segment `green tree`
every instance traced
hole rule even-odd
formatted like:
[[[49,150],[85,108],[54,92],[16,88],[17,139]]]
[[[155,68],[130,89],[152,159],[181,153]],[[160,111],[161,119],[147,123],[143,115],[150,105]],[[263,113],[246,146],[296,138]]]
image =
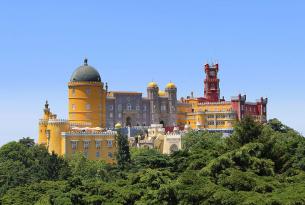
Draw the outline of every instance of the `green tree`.
[[[69,167],[67,161],[57,155],[53,153],[49,154],[48,150],[43,146],[33,144],[33,140],[27,138],[20,140],[20,142],[11,142],[2,146],[0,149],[0,196],[6,192],[9,189],[17,186],[35,182],[38,182],[42,180],[52,180],[65,179],[69,177],[70,175]]]
[[[131,159],[129,148],[128,138],[122,134],[122,132],[121,128],[117,128],[119,129],[116,129],[117,133],[117,152],[116,156],[118,167],[121,169],[123,169],[130,165]]]
[[[263,127],[261,123],[255,121],[253,117],[249,116],[245,116],[243,119],[235,123],[233,135],[229,138],[229,145],[234,147],[236,144],[243,145],[258,139],[260,136],[262,132],[262,129]]]

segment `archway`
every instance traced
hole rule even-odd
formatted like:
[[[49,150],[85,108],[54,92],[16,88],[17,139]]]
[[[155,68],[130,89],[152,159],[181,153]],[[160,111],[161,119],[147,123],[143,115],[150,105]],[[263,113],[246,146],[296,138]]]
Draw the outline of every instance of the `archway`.
[[[130,126],[130,128],[132,124],[131,121],[131,117],[127,117],[126,120],[126,126]]]
[[[176,144],[172,144],[170,147],[170,152],[171,154],[179,150],[177,145]]]

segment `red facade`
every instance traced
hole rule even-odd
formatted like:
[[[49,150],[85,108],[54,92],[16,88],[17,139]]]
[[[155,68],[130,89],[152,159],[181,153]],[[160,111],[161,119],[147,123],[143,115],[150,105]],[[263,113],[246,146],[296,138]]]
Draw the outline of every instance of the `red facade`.
[[[204,101],[209,102],[218,102],[220,98],[220,95],[219,80],[217,76],[218,74],[218,64],[212,65],[206,64],[204,69],[205,71],[206,77],[204,81]]]

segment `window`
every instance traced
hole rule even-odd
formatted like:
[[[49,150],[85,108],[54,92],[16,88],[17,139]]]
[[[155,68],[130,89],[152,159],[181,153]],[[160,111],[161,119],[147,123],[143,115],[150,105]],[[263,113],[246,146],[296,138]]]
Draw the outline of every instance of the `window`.
[[[219,114],[218,113],[217,118],[225,118],[225,115],[223,114]]]
[[[113,145],[113,144],[112,140],[107,140],[107,145],[108,147],[112,147]]]
[[[100,152],[98,150],[96,153],[96,158],[99,158],[100,156]]]
[[[101,141],[96,141],[96,149],[100,149],[101,145]]]
[[[225,125],[225,121],[216,121],[216,125]]]
[[[208,121],[208,125],[214,125],[214,121]]]
[[[118,113],[118,118],[122,118],[122,114],[120,113]]]
[[[131,110],[132,108],[131,104],[127,104],[127,110]]]
[[[146,111],[147,109],[146,105],[143,106],[143,111]]]
[[[136,107],[136,110],[140,111],[138,110],[140,110],[140,106],[138,104]]]
[[[75,104],[72,104],[72,110],[75,110],[76,108]]]
[[[161,111],[164,112],[166,111],[166,105],[162,104],[164,105],[161,105]]]
[[[76,150],[77,146],[77,142],[75,141],[71,141],[72,150]]]
[[[118,106],[118,111],[122,111],[122,105],[120,103]]]
[[[72,96],[75,96],[75,88],[73,88],[72,91]]]
[[[86,90],[86,94],[89,95],[91,92],[90,88],[87,88]]]
[[[207,118],[209,119],[214,118],[214,115],[208,115]]]
[[[113,156],[112,152],[108,152],[108,157],[110,158],[114,157]]]
[[[111,113],[113,112],[109,113],[109,117],[112,118],[113,118],[113,113]]]
[[[109,110],[113,110],[113,105],[110,105],[109,108]]]
[[[91,105],[90,104],[86,104],[86,110],[90,110],[91,109]]]
[[[84,149],[88,149],[90,144],[90,141],[84,141]]]

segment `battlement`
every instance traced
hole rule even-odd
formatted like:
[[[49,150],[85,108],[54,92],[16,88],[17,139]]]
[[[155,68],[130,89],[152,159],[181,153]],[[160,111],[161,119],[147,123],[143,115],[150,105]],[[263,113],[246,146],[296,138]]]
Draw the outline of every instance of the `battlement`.
[[[229,101],[220,101],[218,102],[201,102],[197,104],[200,105],[222,105],[227,104],[227,105],[232,103]]]
[[[78,136],[86,137],[91,136],[103,137],[108,136],[113,136],[117,134],[117,132],[116,131],[108,130],[109,131],[104,131],[100,132],[96,131],[91,132],[87,131],[76,131],[62,132],[61,135],[65,137]]]
[[[98,86],[102,86],[103,88],[103,83],[99,82],[91,81],[93,82],[88,81],[84,82],[85,81],[77,81],[73,82],[69,82],[68,84],[69,88],[71,86],[85,86],[89,85],[90,86],[95,86],[93,85]]]

